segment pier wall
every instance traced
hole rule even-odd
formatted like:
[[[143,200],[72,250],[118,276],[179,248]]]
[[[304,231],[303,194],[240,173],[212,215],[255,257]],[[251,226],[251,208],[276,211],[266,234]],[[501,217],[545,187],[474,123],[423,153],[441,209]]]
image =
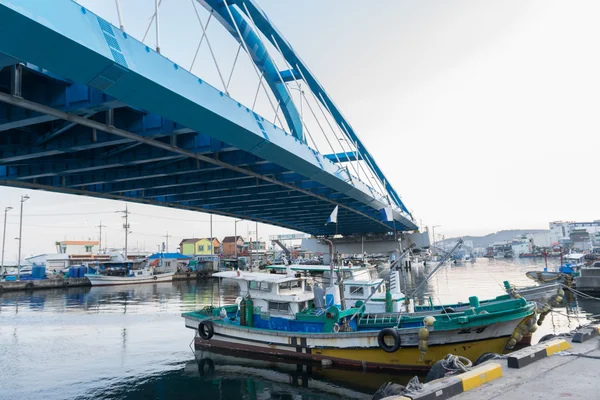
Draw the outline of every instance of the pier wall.
[[[57,278],[55,279],[29,280],[21,281],[4,281],[0,282],[0,292],[4,291],[23,290],[49,289],[73,287],[91,286],[90,281],[86,278]]]
[[[0,293],[10,291],[38,290],[47,289],[53,289],[73,287],[82,287],[91,286],[90,281],[86,277],[82,278],[60,278],[36,280],[14,281],[0,281]],[[212,271],[198,271],[200,272],[178,273],[173,276],[173,280],[196,280],[209,278],[212,274]]]

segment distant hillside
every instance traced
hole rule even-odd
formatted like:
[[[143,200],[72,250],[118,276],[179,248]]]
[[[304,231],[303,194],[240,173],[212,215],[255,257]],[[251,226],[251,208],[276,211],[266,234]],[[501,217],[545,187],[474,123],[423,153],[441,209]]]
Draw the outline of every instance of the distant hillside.
[[[493,233],[483,236],[467,236],[459,237],[466,241],[472,241],[474,247],[487,247],[490,243],[512,240],[514,237],[526,234],[543,233],[549,232],[548,230],[538,229],[521,229],[517,230],[505,230]],[[456,241],[458,237],[444,240],[447,243],[451,243]]]

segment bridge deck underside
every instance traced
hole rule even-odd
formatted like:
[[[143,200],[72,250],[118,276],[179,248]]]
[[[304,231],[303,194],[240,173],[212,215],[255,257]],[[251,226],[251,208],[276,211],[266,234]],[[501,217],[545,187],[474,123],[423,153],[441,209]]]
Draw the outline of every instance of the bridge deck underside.
[[[202,211],[260,221],[317,235],[334,233],[337,226],[325,223],[336,203],[342,205],[339,210],[337,231],[342,234],[390,232],[392,225],[381,223],[376,209],[307,177],[209,136],[155,114],[131,107],[89,86],[71,83],[31,66],[22,66],[20,95],[29,101],[135,134],[140,140],[116,135],[109,130],[96,129],[12,104],[0,101],[0,185],[40,189]],[[165,148],[148,145],[142,139],[150,139],[240,168],[231,169],[214,163],[199,160]],[[14,78],[14,66],[0,63],[0,93],[11,94],[11,82]],[[399,231],[412,228],[396,222]]]

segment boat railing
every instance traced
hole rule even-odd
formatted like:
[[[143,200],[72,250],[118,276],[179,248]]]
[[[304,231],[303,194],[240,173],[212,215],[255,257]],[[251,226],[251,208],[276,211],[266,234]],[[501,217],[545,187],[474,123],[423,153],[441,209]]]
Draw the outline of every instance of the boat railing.
[[[382,324],[399,323],[401,319],[401,313],[377,313],[375,314],[367,314],[362,316],[359,321],[359,324],[363,325],[374,324]]]

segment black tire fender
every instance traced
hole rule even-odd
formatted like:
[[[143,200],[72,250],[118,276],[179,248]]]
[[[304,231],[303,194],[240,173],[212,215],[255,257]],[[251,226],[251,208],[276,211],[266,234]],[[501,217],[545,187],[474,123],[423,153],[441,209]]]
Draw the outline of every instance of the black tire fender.
[[[377,338],[378,344],[380,348],[386,352],[391,353],[396,352],[400,348],[401,344],[401,340],[397,330],[390,328],[385,328],[380,331]],[[390,346],[384,340],[386,336],[391,336],[394,340],[394,344]]]
[[[157,276],[154,276],[153,279],[154,280],[156,281],[158,279]]]
[[[209,340],[213,337],[214,333],[214,329],[213,324],[211,321],[201,321],[198,327],[198,333],[202,340]]]

